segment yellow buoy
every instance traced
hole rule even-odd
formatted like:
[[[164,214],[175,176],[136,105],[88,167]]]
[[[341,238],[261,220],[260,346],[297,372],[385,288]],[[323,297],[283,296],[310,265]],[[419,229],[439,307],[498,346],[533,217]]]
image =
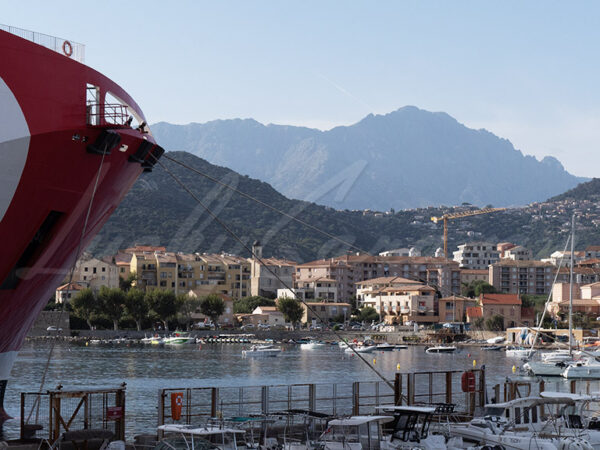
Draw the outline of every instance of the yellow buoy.
[[[516,373],[516,367],[514,364],[512,367],[512,373]]]
[[[476,367],[477,362],[476,361],[474,358],[473,363],[473,367]]]
[[[376,358],[373,359],[373,363],[375,366],[376,362]]]
[[[401,369],[401,366],[399,362],[396,367],[398,371],[399,370]]]
[[[89,344],[90,343],[86,341],[85,345],[88,346]]]

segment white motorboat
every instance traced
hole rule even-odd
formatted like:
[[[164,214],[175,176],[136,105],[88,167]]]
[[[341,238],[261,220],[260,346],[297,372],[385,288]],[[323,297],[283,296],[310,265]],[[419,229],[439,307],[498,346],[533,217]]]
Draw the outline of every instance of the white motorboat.
[[[555,393],[542,397],[529,397],[516,399],[505,403],[485,405],[484,416],[475,418],[470,423],[450,425],[449,430],[450,436],[461,437],[464,441],[476,444],[489,444],[501,445],[507,449],[537,449],[576,448],[585,449],[600,448],[594,444],[600,445],[600,432],[589,429],[584,429],[582,420],[580,416],[574,417],[575,400],[571,394]]]
[[[535,361],[529,361],[523,365],[523,369],[529,374],[533,376],[561,376],[565,370],[572,361],[551,362]]]
[[[560,350],[556,350],[551,352],[541,353],[540,358],[542,362],[552,363],[563,362],[568,361],[573,359],[574,352],[567,349]]]
[[[517,347],[510,347],[506,349],[506,357],[509,357],[522,359],[526,359],[530,358],[534,353],[535,355],[535,350],[529,348]]]
[[[302,343],[299,347],[303,350],[310,350],[324,347],[325,343],[315,340],[311,340],[308,342]]]
[[[486,343],[492,345],[499,344],[503,342],[504,342],[505,338],[504,336],[499,336],[491,338],[490,338],[486,340]]]
[[[579,361],[573,363],[569,365],[563,370],[562,375],[564,378],[573,379],[600,379],[600,362],[597,361],[596,358],[586,358]]]
[[[350,353],[370,353],[376,350],[377,346],[375,345],[357,345],[355,346],[351,346],[345,349],[345,352]]]
[[[196,344],[196,339],[189,334],[190,333],[176,331],[172,335],[167,337],[163,339],[163,344],[167,346],[179,346],[192,344]]]
[[[204,426],[200,427],[196,426],[175,424],[168,424],[157,427],[159,431],[165,433],[173,434],[177,437],[174,441],[167,437],[161,440],[154,448],[156,450],[191,450],[211,448],[222,450],[234,450],[247,448],[244,443],[245,430],[215,426]]]
[[[435,346],[426,348],[425,351],[427,353],[451,353],[455,351],[456,351],[457,347],[455,346],[447,346],[441,345],[439,346]]]
[[[275,347],[272,345],[253,345],[247,350],[242,350],[242,355],[245,357],[276,357],[282,351],[281,348]]]

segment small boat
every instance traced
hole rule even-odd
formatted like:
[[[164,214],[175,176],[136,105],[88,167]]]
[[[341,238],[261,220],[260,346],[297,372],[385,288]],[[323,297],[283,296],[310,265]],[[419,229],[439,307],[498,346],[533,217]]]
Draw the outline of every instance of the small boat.
[[[441,345],[439,346],[427,347],[425,350],[426,353],[451,353],[457,350],[456,346],[447,346]]]
[[[487,342],[485,343],[494,345],[495,344],[499,344],[503,342],[504,342],[505,338],[504,336],[498,336],[496,337],[490,338],[485,341]]]
[[[386,342],[386,343],[377,344],[376,347],[375,351],[391,351],[396,350],[396,346],[394,345],[392,345]]]
[[[178,346],[192,344],[196,344],[196,339],[188,333],[180,332],[174,332],[173,335],[164,339],[164,345],[171,346]]]
[[[517,347],[510,347],[506,349],[506,356],[509,357],[517,358],[522,359],[527,359],[533,355],[534,353],[535,355],[535,350],[529,348]]]
[[[594,358],[586,358],[586,359],[570,364],[564,369],[561,375],[565,378],[570,379],[600,379],[600,363]]]
[[[486,351],[499,351],[503,349],[504,347],[505,346],[497,345],[488,345],[490,346],[485,346],[481,347],[481,350]]]
[[[282,351],[281,348],[275,347],[272,345],[252,345],[249,350],[242,350],[242,356],[247,357],[276,357]]]
[[[325,343],[315,340],[311,340],[308,342],[300,344],[300,348],[304,350],[309,350],[314,349],[321,348],[325,346]]]
[[[345,352],[350,353],[370,353],[376,350],[377,346],[375,345],[357,345],[355,346],[351,346],[345,349]]]
[[[390,438],[383,435],[382,424],[394,421],[393,416],[379,415],[372,416],[353,416],[344,418],[329,420],[327,429],[319,438],[315,446],[310,448],[320,448],[328,450],[350,450],[373,449],[388,448],[387,442]]]

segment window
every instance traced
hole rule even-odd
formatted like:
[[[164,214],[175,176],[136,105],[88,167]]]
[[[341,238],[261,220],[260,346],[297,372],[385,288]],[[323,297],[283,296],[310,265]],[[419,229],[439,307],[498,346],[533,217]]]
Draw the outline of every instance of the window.
[[[125,268],[121,267],[120,270],[121,273],[124,273],[125,272]]]
[[[96,274],[97,273],[97,269],[95,266],[93,269],[93,273]]]
[[[515,420],[514,418],[515,424],[521,424],[521,408],[517,407],[515,407]]]
[[[102,272],[106,272],[106,267],[102,267]]]
[[[84,272],[88,272],[88,267],[84,267]]]

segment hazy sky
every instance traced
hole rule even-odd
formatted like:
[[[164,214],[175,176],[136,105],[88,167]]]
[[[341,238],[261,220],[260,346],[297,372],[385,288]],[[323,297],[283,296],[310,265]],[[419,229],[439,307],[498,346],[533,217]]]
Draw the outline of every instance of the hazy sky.
[[[323,129],[354,123],[369,113],[383,114],[409,104],[433,111],[445,111],[469,127],[484,128],[510,141],[525,154],[556,156],[570,172],[582,176],[598,176],[600,133],[600,59],[600,2],[592,1],[366,1],[192,1],[124,1],[0,0],[0,22],[69,39],[86,44],[86,63],[115,80],[134,96],[150,122],[164,121],[183,124],[225,118],[253,118],[264,123],[304,125]]]

